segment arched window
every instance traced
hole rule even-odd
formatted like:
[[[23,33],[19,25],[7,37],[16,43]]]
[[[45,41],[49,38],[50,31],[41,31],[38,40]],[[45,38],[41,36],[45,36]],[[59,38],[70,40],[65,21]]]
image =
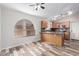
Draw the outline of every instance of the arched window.
[[[18,21],[15,26],[15,36],[18,37],[25,37],[30,36],[34,36],[35,34],[34,26],[33,26],[32,22],[28,21],[30,20],[23,19],[23,20]]]

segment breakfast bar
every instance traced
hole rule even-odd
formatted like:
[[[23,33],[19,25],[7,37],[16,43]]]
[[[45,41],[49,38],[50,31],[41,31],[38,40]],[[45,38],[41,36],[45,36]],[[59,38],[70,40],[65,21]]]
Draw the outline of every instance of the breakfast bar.
[[[44,43],[52,44],[56,46],[60,46],[60,47],[64,45],[63,33],[61,32],[41,32],[41,42],[46,42]]]

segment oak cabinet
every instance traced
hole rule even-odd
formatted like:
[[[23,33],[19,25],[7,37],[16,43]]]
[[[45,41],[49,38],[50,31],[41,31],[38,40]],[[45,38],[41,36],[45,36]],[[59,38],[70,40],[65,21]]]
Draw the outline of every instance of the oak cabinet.
[[[59,28],[60,24],[61,23],[52,23],[52,28]]]
[[[67,28],[71,27],[70,26],[70,22],[68,21],[64,21],[66,22],[51,22],[50,25],[51,28],[60,28],[61,25],[63,25]],[[47,28],[48,26],[48,21],[44,20],[42,20],[41,23],[41,28]]]
[[[64,32],[64,39],[69,40],[70,38],[70,32]]]
[[[52,28],[60,28],[61,25],[63,25],[67,28],[71,27],[70,26],[70,22],[68,21],[64,21],[66,22],[52,22]]]
[[[65,25],[66,28],[70,28],[70,22],[68,21],[64,21],[66,22],[61,22],[60,26],[61,25]]]
[[[61,34],[57,34],[52,32],[47,33],[49,32],[42,32],[41,35],[41,42],[44,42],[55,45],[56,46],[63,46],[64,44],[64,40],[62,35]]]
[[[41,23],[41,28],[47,28],[48,26],[48,22],[46,20],[42,20]]]

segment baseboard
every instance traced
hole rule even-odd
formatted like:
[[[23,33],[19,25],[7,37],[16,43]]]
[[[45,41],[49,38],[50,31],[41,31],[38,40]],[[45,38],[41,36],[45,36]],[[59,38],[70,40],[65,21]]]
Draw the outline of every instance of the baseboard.
[[[79,39],[70,39],[72,40],[79,41]]]
[[[2,48],[1,51],[7,49],[9,49],[15,47],[26,44],[24,43],[22,44],[20,44],[13,46],[5,48]]]
[[[23,43],[13,46],[5,48],[2,48],[1,51],[7,49],[9,49],[15,47],[26,44],[27,43]],[[34,42],[35,42],[35,41],[34,40]],[[36,40],[36,42],[37,42],[37,41]]]

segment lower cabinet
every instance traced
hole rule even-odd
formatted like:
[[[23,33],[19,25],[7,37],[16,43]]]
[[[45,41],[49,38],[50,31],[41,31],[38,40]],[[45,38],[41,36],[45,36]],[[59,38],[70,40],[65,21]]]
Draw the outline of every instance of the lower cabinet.
[[[70,40],[70,32],[64,32],[64,39],[66,40]]]
[[[64,40],[62,35],[60,34],[49,32],[50,33],[46,32],[47,33],[43,32],[41,34],[41,42],[44,42],[55,45],[56,46],[63,46],[64,44]]]

